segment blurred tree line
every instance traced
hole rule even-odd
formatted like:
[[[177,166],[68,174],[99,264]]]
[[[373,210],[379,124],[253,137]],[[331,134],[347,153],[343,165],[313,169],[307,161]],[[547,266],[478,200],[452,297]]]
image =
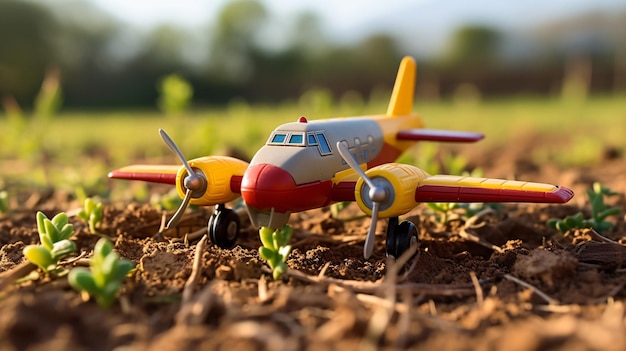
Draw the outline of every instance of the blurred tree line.
[[[77,0],[60,9],[42,1],[4,0],[0,2],[0,96],[12,96],[23,106],[31,106],[47,70],[61,71],[64,105],[74,108],[152,106],[157,105],[159,80],[172,72],[186,79],[193,87],[195,103],[223,104],[236,97],[251,101],[278,101],[297,98],[312,87],[323,87],[338,96],[348,91],[355,91],[366,98],[378,88],[390,88],[400,59],[407,53],[392,36],[384,33],[374,34],[353,44],[338,44],[323,34],[323,23],[311,13],[301,13],[285,31],[286,43],[275,44],[267,30],[274,19],[260,0],[237,0],[227,3],[203,33],[190,33],[172,26],[161,26],[144,35],[132,35],[133,29],[84,2]],[[453,94],[468,83],[481,94],[536,93],[540,94],[562,92],[564,82],[578,82],[588,91],[626,90],[626,44],[626,12],[608,24],[602,15],[592,14],[562,22],[557,26],[537,28],[532,41],[526,42],[486,25],[468,25],[458,29],[450,40],[445,51],[436,57],[419,58],[421,75],[418,91],[422,96],[436,98]],[[582,25],[595,30],[570,33]],[[573,42],[562,44],[564,36]]]

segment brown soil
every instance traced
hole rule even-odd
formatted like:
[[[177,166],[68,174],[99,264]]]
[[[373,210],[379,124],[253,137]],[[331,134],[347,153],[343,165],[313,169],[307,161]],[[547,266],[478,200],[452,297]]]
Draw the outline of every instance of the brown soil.
[[[258,350],[329,350],[394,349],[455,350],[626,350],[626,267],[626,251],[620,243],[626,239],[624,212],[612,219],[616,225],[604,235],[615,242],[605,242],[585,229],[563,235],[545,226],[548,218],[589,211],[585,190],[596,180],[622,194],[611,198],[609,203],[626,208],[626,160],[618,154],[589,169],[559,169],[552,165],[536,165],[524,155],[537,140],[528,139],[517,142],[515,147],[493,150],[471,159],[473,165],[483,166],[487,175],[550,182],[571,187],[578,195],[567,205],[506,204],[499,212],[481,217],[475,227],[468,228],[463,220],[454,220],[442,227],[425,206],[420,206],[407,216],[420,226],[418,253],[399,268],[385,257],[383,234],[378,236],[374,255],[366,261],[361,255],[368,219],[350,221],[333,219],[328,208],[291,216],[295,230],[288,274],[276,282],[256,252],[261,244],[254,229],[244,229],[234,250],[222,250],[208,243],[201,252],[201,272],[195,287],[184,289],[192,270],[199,239],[184,241],[184,234],[203,228],[211,211],[203,208],[189,213],[177,230],[158,233],[163,213],[141,203],[107,205],[101,232],[115,239],[115,249],[139,268],[124,284],[118,302],[108,310],[100,309],[93,300],[86,301],[68,285],[66,277],[41,277],[6,286],[0,292],[0,350]],[[40,209],[50,216],[68,209],[67,199],[57,193],[41,194],[34,207],[17,209],[0,217],[0,271],[3,279],[23,263],[22,248],[38,241],[34,214]],[[88,234],[86,225],[73,216],[79,250],[88,254],[99,237]],[[359,213],[353,204],[340,215],[346,218]],[[384,233],[385,222],[378,222],[377,233]],[[79,260],[65,265],[69,268],[83,262]],[[487,243],[499,246],[501,250],[488,247]]]

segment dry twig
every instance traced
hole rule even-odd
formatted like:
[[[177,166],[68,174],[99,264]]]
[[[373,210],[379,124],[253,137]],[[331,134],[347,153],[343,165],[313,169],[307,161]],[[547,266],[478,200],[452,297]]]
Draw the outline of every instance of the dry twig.
[[[621,244],[600,234],[595,230],[593,228],[589,228],[588,232],[586,233],[588,234],[594,239],[599,241],[606,242],[614,244],[621,245]]]
[[[17,265],[11,269],[4,272],[0,275],[0,291],[4,290],[8,286],[16,280],[25,276],[37,268],[38,267],[29,261],[25,261]]]
[[[483,292],[475,272],[471,271],[470,273],[470,277],[474,286],[476,294],[477,303],[479,307],[481,307],[483,303],[484,299]]]
[[[491,208],[486,208],[469,218],[461,228],[459,234],[459,236],[467,240],[471,241],[500,253],[504,250],[500,247],[484,240],[473,233],[469,232],[468,230],[480,228],[486,224],[476,224],[477,221],[488,215],[495,213],[495,211]]]
[[[524,281],[509,274],[505,274],[504,277],[505,278],[524,287],[531,289],[535,293],[551,305],[557,305],[559,304],[558,300],[552,298],[542,291],[536,287]]]
[[[205,235],[197,244],[194,259],[192,271],[188,279],[185,284],[182,296],[182,304],[183,306],[190,301],[201,274],[202,262],[202,257],[207,239]]]

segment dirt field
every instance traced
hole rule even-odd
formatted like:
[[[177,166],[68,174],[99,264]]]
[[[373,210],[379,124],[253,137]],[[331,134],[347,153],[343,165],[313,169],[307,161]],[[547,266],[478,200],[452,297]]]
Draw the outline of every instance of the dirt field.
[[[626,157],[608,149],[597,166],[584,169],[560,169],[555,166],[534,164],[527,151],[541,141],[531,137],[514,141],[506,148],[468,155],[472,166],[481,166],[487,176],[557,183],[572,188],[577,196],[567,205],[505,204],[498,213],[484,214],[473,224],[458,219],[440,226],[424,204],[407,216],[420,226],[418,251],[404,265],[387,261],[384,251],[385,221],[379,221],[376,251],[368,261],[361,254],[369,220],[342,221],[333,218],[328,209],[292,215],[294,249],[288,262],[290,272],[276,282],[256,252],[261,244],[255,229],[245,229],[236,248],[226,251],[193,238],[187,244],[181,236],[204,227],[211,210],[191,211],[177,230],[158,234],[163,214],[142,203],[107,205],[102,232],[115,239],[115,247],[121,256],[134,262],[139,270],[124,284],[119,301],[109,310],[101,310],[93,300],[86,301],[68,285],[66,277],[40,279],[5,285],[8,275],[23,263],[22,247],[39,242],[34,215],[38,209],[51,216],[60,211],[69,211],[67,195],[57,192],[49,194],[25,194],[22,208],[0,217],[0,268],[2,289],[0,293],[0,350],[305,350],[421,349],[426,350],[626,350],[625,305],[626,265],[626,224],[624,218],[626,186]],[[622,213],[612,218],[616,225],[603,235],[615,242],[608,242],[584,229],[564,235],[546,226],[546,219],[583,212],[589,216],[589,206],[585,192],[595,180],[621,194],[610,198],[608,203],[622,207]],[[73,216],[79,251],[90,252],[98,238],[88,233],[88,226]],[[184,287],[193,270],[196,253],[200,254],[197,285]],[[354,204],[341,214],[342,218],[358,213]],[[66,266],[84,264],[84,260],[75,260]]]

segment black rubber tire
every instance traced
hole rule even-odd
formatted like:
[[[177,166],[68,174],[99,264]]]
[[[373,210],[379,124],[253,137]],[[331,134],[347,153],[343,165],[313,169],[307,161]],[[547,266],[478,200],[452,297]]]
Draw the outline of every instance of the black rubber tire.
[[[414,223],[407,221],[403,221],[399,224],[393,223],[393,217],[390,221],[386,241],[386,247],[387,255],[398,259],[405,251],[409,249],[413,238],[417,239],[417,228]]]
[[[208,231],[209,239],[220,248],[229,249],[235,246],[240,230],[240,220],[238,215],[234,211],[224,208],[214,212],[211,216],[208,223]]]

